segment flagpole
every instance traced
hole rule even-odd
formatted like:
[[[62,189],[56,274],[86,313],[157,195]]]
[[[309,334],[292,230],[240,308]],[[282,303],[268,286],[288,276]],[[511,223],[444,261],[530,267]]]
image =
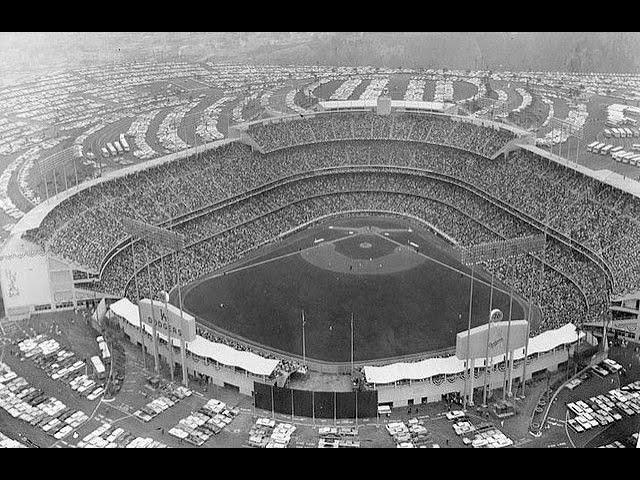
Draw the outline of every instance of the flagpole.
[[[354,370],[354,346],[353,339],[354,339],[353,332],[354,334],[353,327],[354,315],[352,311],[351,320],[351,373],[353,376]]]
[[[469,393],[469,383],[473,374],[473,367],[470,366],[470,343],[472,311],[473,293],[474,275],[475,259],[473,259],[471,266],[471,279],[469,303],[469,309],[466,350],[465,380],[464,387],[463,406],[463,410],[466,411],[467,405],[469,402],[473,406],[473,400],[472,396],[473,392]]]
[[[302,344],[303,358],[303,362],[306,367],[306,352],[305,331],[305,319],[304,310],[302,310],[302,340],[303,346]]]
[[[144,249],[149,289],[149,295],[151,304],[152,324],[153,351],[154,359],[154,372],[156,376],[160,375],[159,359],[158,344],[158,340],[157,329],[154,310],[155,310],[153,296],[153,290],[151,280],[150,267],[147,250],[148,250],[148,246],[145,240],[145,249]]]
[[[523,373],[522,378],[522,398],[525,398],[526,376],[527,359],[528,353],[529,343],[530,327],[532,315],[532,303],[531,294],[530,292],[529,305],[529,309],[527,321],[527,334],[525,347],[524,354]],[[533,288],[530,289],[533,290]]]
[[[486,345],[484,378],[483,399],[483,407],[486,407],[487,403],[488,383],[490,380],[488,376],[490,374],[489,367],[489,346],[490,342],[491,322],[491,314],[493,307],[493,297],[494,277],[494,273],[492,270],[491,277],[490,302],[489,309],[489,317],[487,333],[487,340]]]
[[[169,363],[170,367],[170,374],[171,382],[174,383],[174,370],[173,341],[171,333],[171,326],[169,325],[167,329],[167,339]],[[168,307],[169,297],[166,279],[164,261],[164,255],[160,251],[161,259],[160,265],[161,267],[161,274],[163,285],[164,291],[163,289],[164,306],[165,312],[168,312]]]
[[[133,263],[134,279],[135,284],[138,307],[139,309],[140,298],[140,294],[138,282],[137,278],[136,265],[135,251],[134,244],[134,240],[132,236],[131,243],[131,247]],[[141,336],[141,340],[143,363],[143,368],[146,373],[147,370],[146,358],[145,343],[145,338],[146,332],[142,318],[139,318],[140,322]]]
[[[513,275],[510,290],[509,315],[507,329],[507,333],[505,353],[505,367],[503,379],[503,402],[507,397],[508,375],[508,371],[510,363],[509,361],[510,357],[510,335],[512,315],[513,299]]]

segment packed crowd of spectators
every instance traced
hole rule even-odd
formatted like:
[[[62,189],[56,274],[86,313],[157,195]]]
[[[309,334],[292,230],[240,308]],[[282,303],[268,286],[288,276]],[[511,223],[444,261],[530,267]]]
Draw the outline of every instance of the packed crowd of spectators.
[[[212,342],[223,344],[239,351],[247,351],[258,354],[264,358],[273,359],[279,359],[280,361],[278,365],[269,378],[275,378],[283,374],[289,374],[297,371],[303,367],[302,363],[297,362],[290,359],[285,359],[263,349],[257,350],[251,346],[227,336],[221,335],[216,332],[201,326],[197,324],[196,329],[196,334]]]
[[[436,226],[463,246],[538,233],[537,229],[495,204],[500,201],[584,246],[592,254],[591,258],[549,237],[545,251],[484,265],[519,295],[540,306],[543,319],[537,332],[572,321],[578,324],[605,312],[608,300],[606,272],[592,261],[594,255],[608,266],[613,276],[613,295],[640,290],[640,264],[638,260],[640,204],[636,198],[524,150],[491,160],[470,151],[495,152],[508,140],[497,131],[427,115],[381,116],[351,113],[326,120],[327,116],[261,126],[251,133],[261,145],[298,145],[264,154],[252,151],[249,146],[234,142],[202,154],[144,170],[134,175],[105,182],[73,196],[48,213],[39,228],[26,233],[30,239],[75,262],[99,270],[107,254],[126,236],[119,219],[130,217],[173,228],[185,235],[188,247],[180,253],[169,255],[159,247],[139,241],[107,262],[100,283],[94,287],[101,292],[137,297],[154,292],[176,285],[179,265],[182,284],[242,258],[247,252],[304,223],[337,212],[371,209],[414,215]],[[138,275],[132,280],[134,250]],[[447,143],[459,144],[465,149],[446,147]],[[142,269],[147,260],[153,261],[149,269]],[[345,138],[371,139],[334,141]],[[484,192],[485,199],[473,191]]]
[[[257,123],[249,126],[248,133],[265,153],[298,145],[335,140],[399,140],[453,146],[489,157],[493,155],[516,135],[504,130],[484,127],[461,121],[455,121],[451,117],[440,115],[416,114],[407,113],[382,116],[369,112],[332,113],[331,114],[266,124]]]
[[[534,230],[530,226],[463,188],[426,176],[421,177],[399,169],[392,175],[383,167],[366,167],[365,171],[344,173],[330,172],[287,183],[231,205],[215,209],[212,214],[196,217],[175,226],[174,230],[187,235],[189,247],[177,255],[141,241],[115,257],[106,267],[99,289],[117,295],[125,293],[133,300],[171,287],[178,282],[178,266],[182,285],[240,259],[248,252],[290,230],[324,215],[362,210],[392,212],[419,217],[450,236],[463,246],[532,234]],[[515,293],[540,305],[544,317],[539,330],[559,326],[569,321],[580,322],[589,316],[601,314],[606,307],[606,297],[602,293],[603,276],[587,258],[575,253],[559,242],[550,241],[544,256],[525,256],[485,265],[486,270],[492,271],[506,284],[513,284]],[[161,256],[148,269],[144,267],[147,261]],[[134,277],[133,257],[138,275]]]

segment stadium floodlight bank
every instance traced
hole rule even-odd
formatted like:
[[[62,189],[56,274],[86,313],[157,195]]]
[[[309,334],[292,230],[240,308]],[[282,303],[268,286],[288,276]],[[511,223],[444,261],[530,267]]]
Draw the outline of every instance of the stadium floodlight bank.
[[[543,234],[529,236],[494,242],[489,242],[467,247],[460,247],[459,254],[461,263],[471,266],[471,282],[468,323],[466,337],[471,339],[472,331],[471,324],[473,296],[474,270],[477,264],[487,261],[510,258],[524,254],[532,254],[545,248],[546,240]],[[465,368],[465,384],[463,400],[463,409],[466,410],[467,404],[473,405],[473,375],[475,360],[472,356],[471,347],[471,341],[466,341]],[[503,400],[506,399],[507,387],[510,395],[513,375],[513,352],[516,347],[510,342],[512,318],[509,314],[507,333],[505,345],[505,356],[508,366],[505,370],[503,389]],[[485,378],[485,388],[484,401],[486,404],[486,375]],[[525,322],[528,330],[530,322]],[[513,288],[509,296],[513,297]],[[493,290],[493,275],[491,285]]]
[[[45,157],[36,159],[35,161],[40,181],[44,184],[46,199],[50,197],[47,179],[50,174],[53,180],[56,196],[58,193],[58,180],[57,176],[61,173],[65,184],[65,190],[69,188],[66,169],[72,163],[75,180],[75,185],[79,185],[76,158],[82,158],[82,150],[72,147],[70,147],[63,150]]]
[[[467,247],[459,247],[459,254],[461,262],[466,265],[473,265],[486,261],[512,257],[527,253],[534,253],[545,247],[545,236],[542,234],[538,234],[519,238],[493,242],[484,243]]]
[[[184,235],[134,219],[128,218],[122,218],[121,222],[125,228],[125,231],[130,235],[135,238],[143,239],[152,243],[174,250],[182,250],[185,245],[185,239]]]

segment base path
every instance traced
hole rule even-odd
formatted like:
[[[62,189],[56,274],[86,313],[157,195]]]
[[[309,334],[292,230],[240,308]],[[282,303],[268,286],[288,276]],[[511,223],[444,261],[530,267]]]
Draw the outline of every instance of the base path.
[[[301,252],[302,259],[317,267],[338,273],[358,275],[376,275],[398,273],[418,266],[425,262],[425,258],[417,254],[414,248],[403,245],[396,245],[384,236],[386,230],[373,226],[359,228],[343,229],[348,231],[349,235],[330,242],[320,243],[314,247]]]

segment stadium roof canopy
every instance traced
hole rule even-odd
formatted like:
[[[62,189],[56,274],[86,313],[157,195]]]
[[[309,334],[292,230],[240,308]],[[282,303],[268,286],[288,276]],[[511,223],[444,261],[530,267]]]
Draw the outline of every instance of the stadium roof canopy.
[[[378,102],[375,98],[371,100],[332,100],[319,102],[320,106],[326,110],[345,110],[368,109],[373,109],[377,107]],[[398,109],[402,109],[423,110],[443,113],[449,108],[455,106],[450,103],[422,101],[407,101],[391,100],[391,108]]]
[[[417,362],[408,363],[400,362],[380,367],[372,366],[365,366],[364,371],[366,382],[374,384],[389,384],[404,380],[423,380],[438,375],[451,375],[463,372],[465,362],[454,355],[443,358],[432,358]],[[578,340],[578,334],[574,325],[570,323],[557,329],[544,332],[529,340],[528,355],[550,351],[561,345],[573,343]],[[524,358],[524,348],[514,350],[514,359],[516,360]],[[493,365],[501,363],[506,355],[502,354],[491,359]],[[484,367],[484,359],[477,359],[474,367]],[[580,331],[580,338],[585,337],[584,333]]]
[[[268,359],[249,351],[239,351],[227,345],[211,341],[196,334],[195,340],[188,343],[186,349],[193,354],[203,358],[208,358],[224,365],[241,368],[255,375],[266,376],[271,375],[280,362],[276,359]],[[138,307],[126,298],[124,298],[110,305],[111,312],[126,320],[130,324],[139,329],[140,323]],[[152,327],[145,324],[144,329],[151,335],[152,331]],[[178,339],[172,338],[173,345],[177,347],[181,344]],[[157,332],[161,339],[167,341],[167,337],[161,333]]]

